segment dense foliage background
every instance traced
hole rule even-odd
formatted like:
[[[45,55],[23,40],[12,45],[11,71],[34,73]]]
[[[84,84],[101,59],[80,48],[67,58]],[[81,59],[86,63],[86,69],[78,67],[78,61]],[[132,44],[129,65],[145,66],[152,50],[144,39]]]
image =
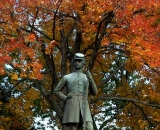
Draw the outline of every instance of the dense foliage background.
[[[37,124],[38,128],[45,129],[41,122],[35,122],[35,118],[39,117],[43,120],[48,119],[48,125],[53,129],[56,127],[61,130],[61,122],[63,113],[62,108],[63,104],[54,96],[53,91],[60,78],[72,70],[71,60],[76,52],[80,52],[85,54],[86,64],[85,68],[91,71],[97,85],[99,93],[97,96],[90,95],[89,100],[93,118],[95,130],[109,130],[125,128],[127,130],[140,130],[147,129],[152,130],[160,129],[160,50],[160,0],[6,0],[0,2],[0,128],[7,130],[11,129],[14,130],[37,129],[34,124]]]

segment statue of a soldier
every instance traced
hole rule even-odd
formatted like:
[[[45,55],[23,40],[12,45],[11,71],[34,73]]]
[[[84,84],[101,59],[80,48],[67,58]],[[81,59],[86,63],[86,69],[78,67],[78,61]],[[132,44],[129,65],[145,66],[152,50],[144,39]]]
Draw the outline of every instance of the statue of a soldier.
[[[88,70],[86,74],[83,73],[83,68],[85,64],[85,62],[84,55],[81,53],[76,53],[73,59],[74,69],[75,70],[71,73],[67,75],[63,76],[63,77],[55,88],[54,93],[58,98],[65,102],[63,119],[62,124],[63,122],[63,130],[78,130],[81,126],[86,130],[93,130],[93,123],[91,115],[87,98],[88,96],[88,90],[90,90],[91,94],[96,95],[97,93],[97,88],[95,83],[90,72]],[[67,93],[65,96],[61,91],[65,86],[67,89]]]

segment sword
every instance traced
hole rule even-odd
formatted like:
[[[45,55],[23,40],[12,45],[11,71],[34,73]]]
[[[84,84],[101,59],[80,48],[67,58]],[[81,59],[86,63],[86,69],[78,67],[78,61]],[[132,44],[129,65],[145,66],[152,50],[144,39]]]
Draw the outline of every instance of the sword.
[[[89,70],[87,70],[86,73],[87,79],[86,88],[86,92],[84,96],[84,119],[83,130],[86,130],[86,112],[87,108],[86,110],[87,103],[88,93],[88,88],[89,84],[87,83],[91,83],[93,93],[96,94],[97,94],[97,88],[93,78]]]
[[[88,87],[89,83],[88,85],[89,82],[87,77],[86,90],[84,94],[84,113],[83,126],[83,130],[86,130],[86,112],[87,108],[86,110],[87,103],[88,93]]]

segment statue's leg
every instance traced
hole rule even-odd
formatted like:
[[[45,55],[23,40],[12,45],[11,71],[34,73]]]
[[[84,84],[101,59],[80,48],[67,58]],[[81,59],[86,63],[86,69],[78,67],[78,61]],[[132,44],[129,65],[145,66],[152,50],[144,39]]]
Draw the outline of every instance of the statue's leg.
[[[78,130],[78,123],[74,123],[70,125],[70,130]]]
[[[78,123],[71,123],[67,124],[63,125],[63,126],[62,130],[78,130]]]
[[[69,125],[66,124],[62,126],[62,130],[70,130],[69,127],[70,129]]]
[[[86,123],[86,130],[93,130],[93,123],[89,121],[87,122]]]

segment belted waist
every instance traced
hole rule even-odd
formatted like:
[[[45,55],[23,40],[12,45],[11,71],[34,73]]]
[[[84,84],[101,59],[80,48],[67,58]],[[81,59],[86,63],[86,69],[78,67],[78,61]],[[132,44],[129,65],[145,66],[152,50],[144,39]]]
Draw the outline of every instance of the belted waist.
[[[68,94],[67,93],[67,97],[74,96],[84,96],[84,93],[77,92],[73,92]]]

